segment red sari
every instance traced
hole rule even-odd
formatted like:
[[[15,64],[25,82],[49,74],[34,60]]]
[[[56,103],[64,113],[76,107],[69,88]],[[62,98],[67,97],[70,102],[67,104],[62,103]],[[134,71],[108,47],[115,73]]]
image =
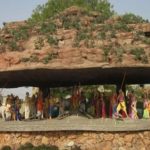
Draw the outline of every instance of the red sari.
[[[101,112],[100,116],[103,118],[107,117],[106,116],[106,112],[105,103],[103,97],[101,95],[100,100],[101,105],[100,103],[101,107]]]

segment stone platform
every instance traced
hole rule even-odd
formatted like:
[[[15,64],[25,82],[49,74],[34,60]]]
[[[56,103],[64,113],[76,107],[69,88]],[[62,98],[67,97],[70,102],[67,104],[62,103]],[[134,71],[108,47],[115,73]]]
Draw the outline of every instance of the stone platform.
[[[29,132],[52,131],[94,131],[111,132],[115,132],[134,131],[146,131],[150,130],[150,119],[140,119],[134,120],[130,119],[120,120],[105,118],[107,119],[89,119],[85,117],[81,116],[70,116],[60,120],[56,119],[46,120],[38,120],[18,121],[6,121],[0,120],[0,132]]]

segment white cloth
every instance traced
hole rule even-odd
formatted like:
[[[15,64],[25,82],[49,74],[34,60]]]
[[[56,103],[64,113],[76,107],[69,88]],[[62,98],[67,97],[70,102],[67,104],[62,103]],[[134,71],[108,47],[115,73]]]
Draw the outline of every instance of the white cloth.
[[[27,104],[25,107],[25,119],[29,119],[30,115],[30,108]]]
[[[1,107],[0,105],[0,114],[2,115],[2,119],[6,120],[5,119],[5,114],[6,106],[2,105]]]

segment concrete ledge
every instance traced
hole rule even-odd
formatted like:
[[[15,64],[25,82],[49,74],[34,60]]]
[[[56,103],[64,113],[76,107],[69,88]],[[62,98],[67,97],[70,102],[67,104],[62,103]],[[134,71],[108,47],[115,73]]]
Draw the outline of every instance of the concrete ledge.
[[[146,119],[140,119],[136,120],[126,119],[124,121],[112,119],[88,119],[83,117],[77,116],[70,116],[70,117],[60,120],[55,119],[49,120],[40,120],[20,121],[4,121],[0,120],[0,132],[31,132],[50,131],[95,131],[112,132],[141,131],[146,131],[150,130],[150,119],[144,120]]]

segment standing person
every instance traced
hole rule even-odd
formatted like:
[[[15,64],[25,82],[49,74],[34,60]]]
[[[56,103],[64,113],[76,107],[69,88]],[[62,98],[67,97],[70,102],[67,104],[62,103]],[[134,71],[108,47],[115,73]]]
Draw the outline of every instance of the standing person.
[[[25,119],[29,119],[30,115],[30,104],[31,98],[29,96],[29,92],[26,92],[25,103],[24,101],[25,105]]]
[[[136,105],[136,97],[134,93],[134,91],[130,91],[132,92],[129,92],[127,96],[128,100],[128,113],[131,119],[132,117],[133,119],[133,112],[134,110],[132,109],[135,109]],[[135,108],[133,108],[133,107],[134,107]]]
[[[38,96],[37,105],[37,115],[38,119],[42,119],[43,117],[43,99],[42,92],[40,92]]]
[[[31,106],[30,110],[31,112],[30,113],[32,118],[36,118],[36,97],[34,93],[31,98]]]
[[[118,103],[117,110],[117,114],[121,113],[120,112],[121,110],[122,118],[124,118],[128,116],[127,114],[125,100],[124,93],[120,88],[119,93],[119,94],[117,98]]]
[[[100,101],[99,96],[97,91],[94,97],[95,108],[95,112],[96,118],[99,118],[100,116]]]
[[[21,109],[21,101],[17,95],[16,99],[15,108],[16,116],[16,120],[21,120],[20,107]]]
[[[144,98],[143,108],[144,106],[143,118],[147,119],[150,118],[150,116],[148,108],[148,99],[146,94],[145,93],[143,98]]]
[[[72,107],[75,112],[79,110],[79,105],[81,98],[81,91],[80,87],[74,87],[72,97],[71,99]]]
[[[77,111],[79,106],[79,95],[77,94],[79,94],[77,89],[75,88],[73,91],[72,98],[71,99],[72,103],[72,107],[74,111]]]
[[[1,102],[0,106],[1,104],[0,109],[0,114],[2,115],[2,119],[5,120],[6,119],[5,116],[6,103],[3,99],[4,98],[0,96]]]
[[[14,120],[15,122],[16,118],[16,98],[12,93],[10,97],[11,99],[11,112],[12,120]]]
[[[5,115],[5,120],[8,121],[12,120],[11,119],[11,105],[10,104],[6,104],[5,113],[6,117]]]
[[[117,110],[117,93],[113,93],[111,97],[110,98],[110,103],[109,112],[109,116],[110,118],[115,117]]]
[[[79,109],[79,110],[84,113],[87,112],[87,107],[85,94],[82,90],[81,93],[80,100]]]
[[[45,98],[44,105],[44,116],[47,120],[49,117],[49,102],[50,96],[49,95]]]
[[[135,119],[137,119],[137,117],[138,119],[136,106],[137,102],[136,97],[133,90],[130,95],[129,102],[129,114],[130,118]]]
[[[100,98],[100,106],[101,110],[100,115],[101,118],[105,118],[106,116],[105,101],[104,103],[103,93],[100,93],[99,100]]]
[[[132,100],[131,108],[131,112],[130,117],[133,119],[138,119],[137,111],[136,106],[137,101],[135,99],[133,102]]]

